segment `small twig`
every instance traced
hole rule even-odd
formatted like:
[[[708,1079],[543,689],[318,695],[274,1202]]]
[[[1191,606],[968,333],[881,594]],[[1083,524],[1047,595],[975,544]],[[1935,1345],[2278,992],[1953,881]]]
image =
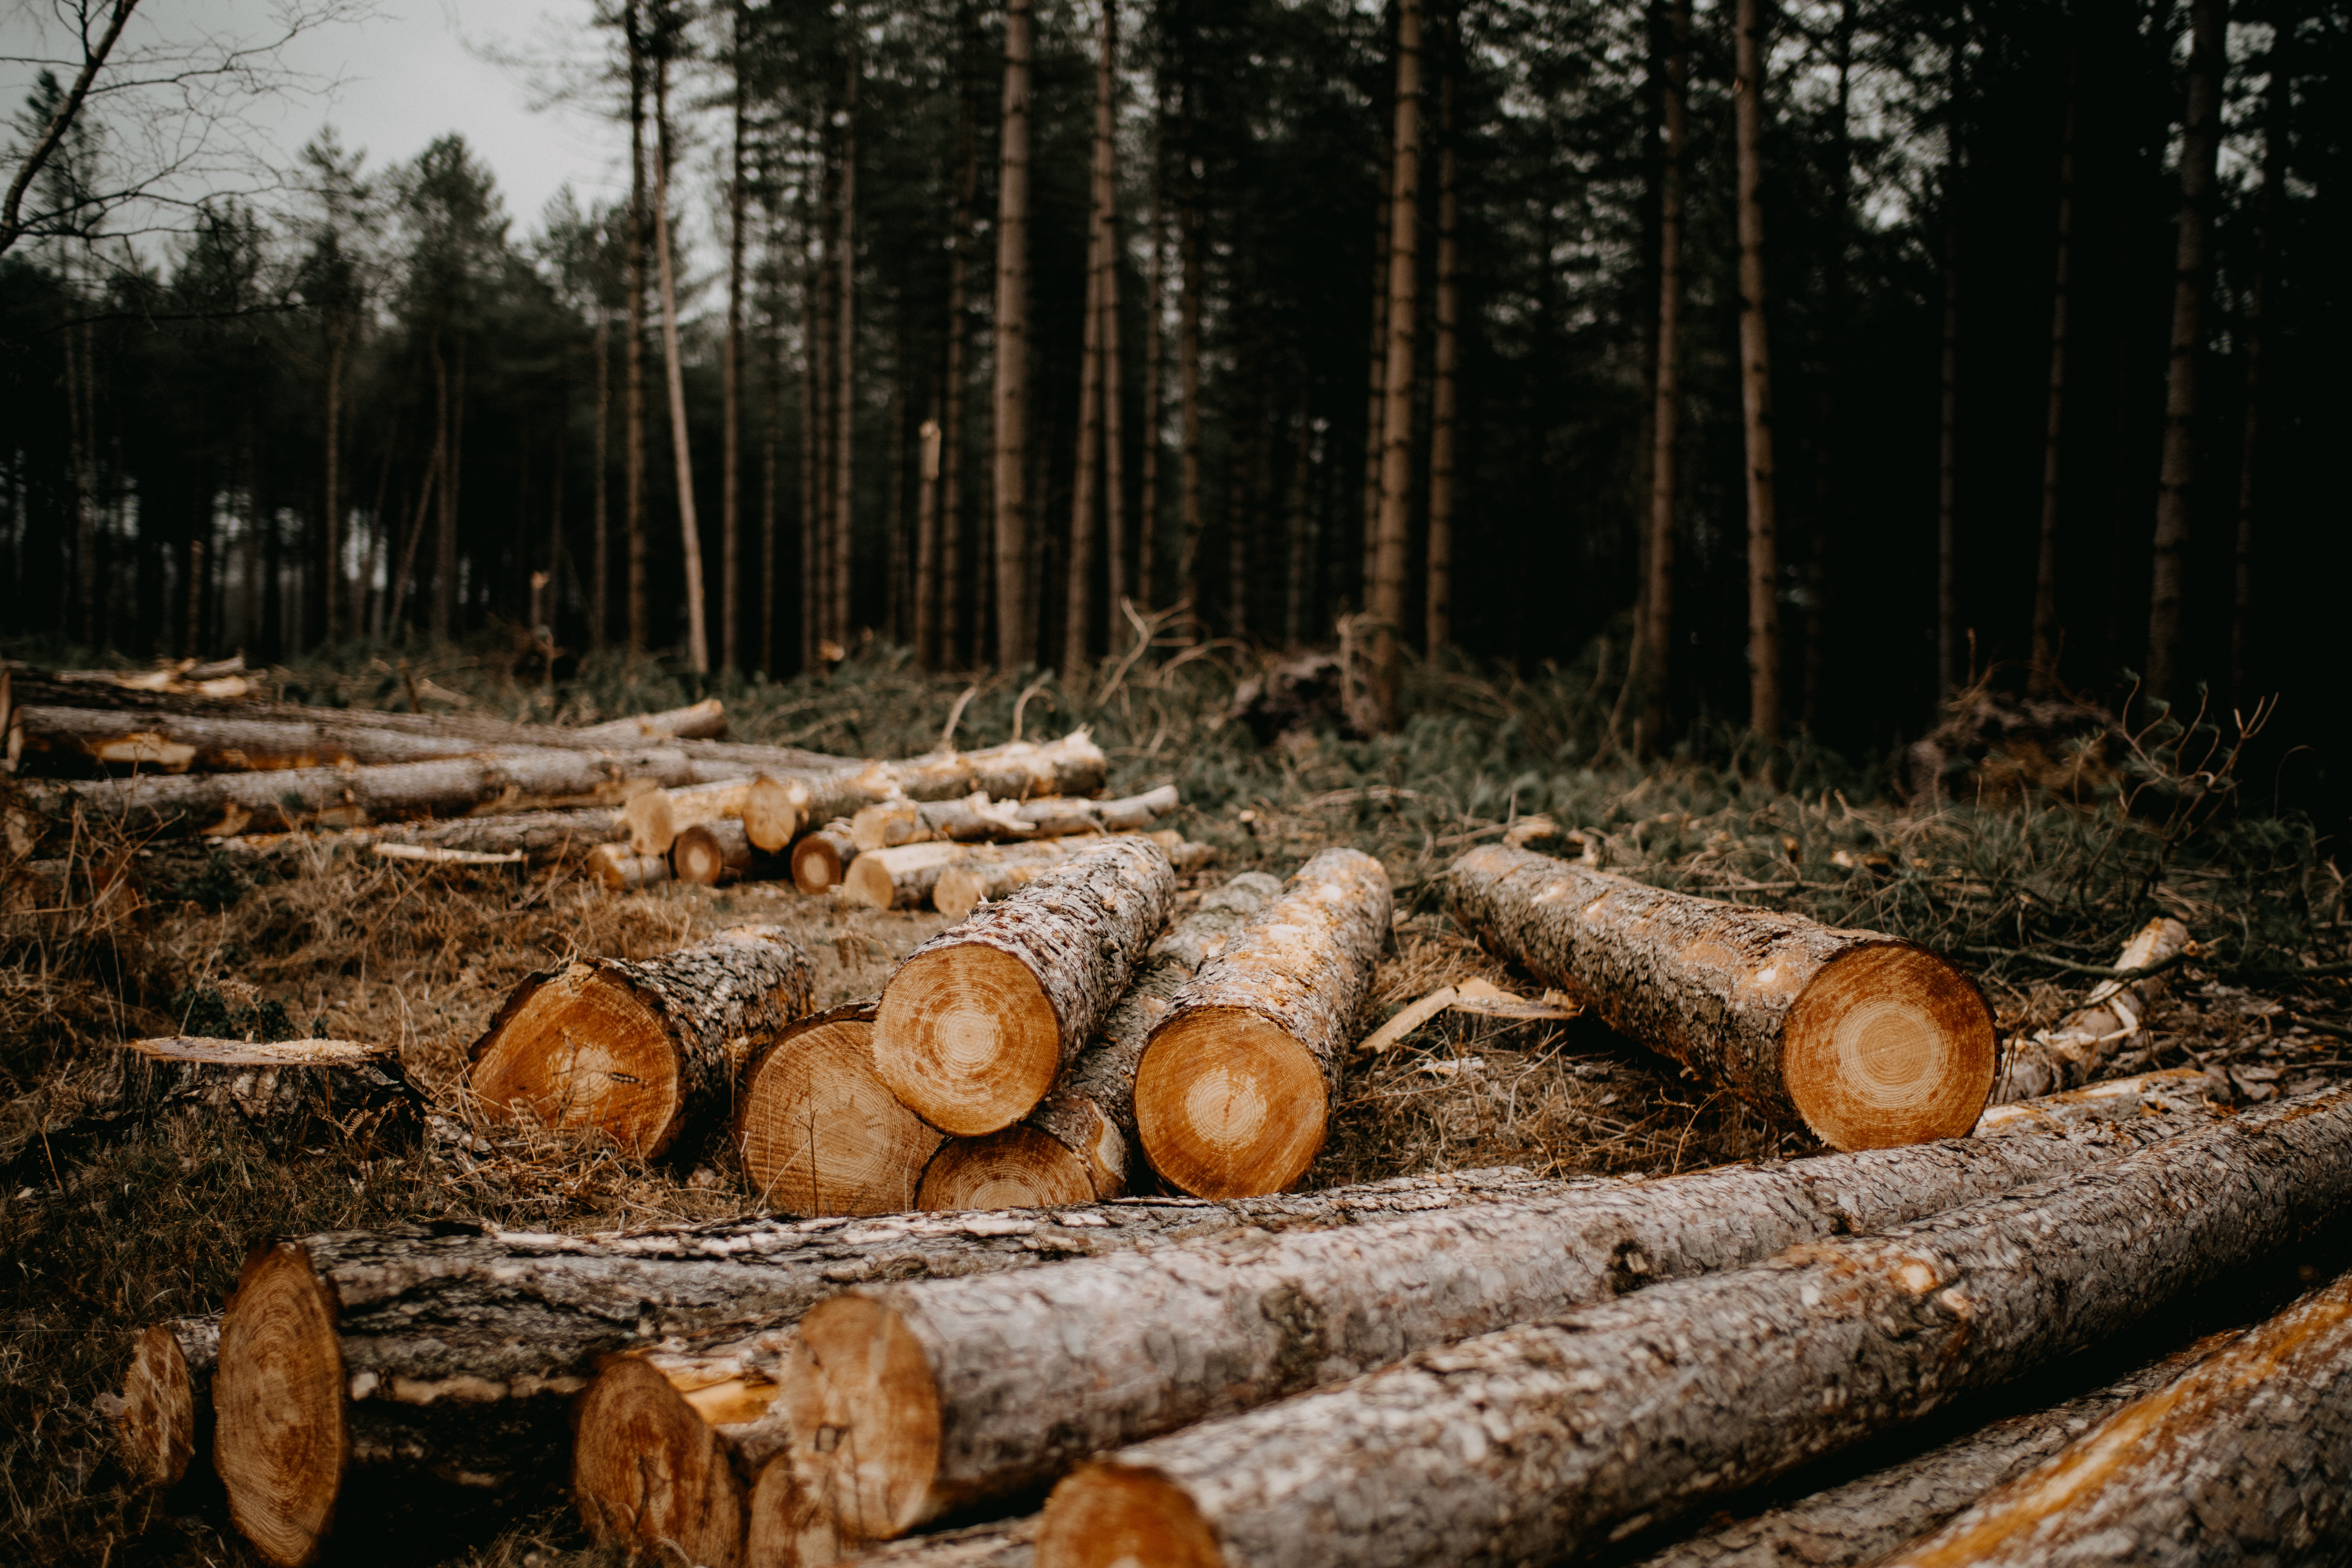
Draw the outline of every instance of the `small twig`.
[[[1017,743],[1022,740],[1024,709],[1033,697],[1038,695],[1052,678],[1052,672],[1048,671],[1041,674],[1024,688],[1017,699],[1013,715],[1011,743]],[[1054,708],[1054,700],[1048,695],[1049,711]]]
[[[2186,948],[2152,964],[2126,969],[2088,964],[2040,952],[2034,950],[1969,946],[1960,950],[1979,956],[2019,958],[2064,971],[2122,982],[2136,982],[2165,973],[2201,954]]]
[[[940,738],[935,750],[943,753],[952,752],[952,737],[965,710],[979,691],[979,685],[975,683],[967,687],[954,704],[941,733]]]

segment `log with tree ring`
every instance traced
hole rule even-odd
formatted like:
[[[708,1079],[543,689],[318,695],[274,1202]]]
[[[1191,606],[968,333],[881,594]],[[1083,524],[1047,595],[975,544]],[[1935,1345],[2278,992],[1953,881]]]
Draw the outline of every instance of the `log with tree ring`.
[[[688,885],[712,886],[744,876],[752,869],[755,852],[740,818],[723,818],[681,829],[669,848],[673,879]]]
[[[1041,1568],[1132,1563],[1379,1568],[1552,1560],[1597,1545],[1627,1521],[1661,1521],[1913,1420],[1965,1392],[2005,1382],[2116,1333],[2183,1294],[2248,1268],[2352,1202],[2352,1091],[2334,1090],[2259,1108],[2093,1170],[1885,1232],[1801,1246],[1759,1267],[1669,1283],[1622,1299],[1415,1355],[1388,1370],[1108,1454],[1062,1481],[1046,1506],[1037,1553]]]
[[[1985,1107],[1996,1059],[1992,1016],[1972,981],[1929,952],[1878,932],[1836,930],[1789,914],[1689,897],[1506,846],[1483,846],[1460,857],[1446,874],[1448,910],[1488,946],[1586,1003],[1616,1030],[1691,1068],[1773,1119],[1801,1122],[1832,1147],[1850,1150],[1965,1135]]]
[[[820,895],[841,884],[859,853],[849,837],[846,822],[837,818],[822,827],[803,836],[792,846],[791,865],[794,885],[803,894]]]
[[[890,1537],[960,1509],[1044,1486],[1091,1454],[1370,1369],[1409,1353],[1672,1279],[1752,1264],[1792,1247],[1886,1227],[2019,1187],[2097,1167],[2210,1121],[2201,1111],[2164,1119],[1820,1157],[1779,1167],[1736,1166],[1660,1181],[1624,1183],[1466,1210],[1369,1222],[1344,1231],[1213,1244],[1066,1265],[1013,1281],[942,1280],[852,1289],[809,1314],[787,1376],[800,1479],[861,1536]]]
[[[961,921],[983,901],[1004,899],[1098,842],[1087,835],[1072,835],[1024,843],[958,846],[961,851],[930,874],[929,902],[936,910]],[[1179,873],[1193,871],[1209,863],[1214,854],[1209,846],[1188,843],[1178,831],[1163,829],[1143,835],[1160,846]],[[905,853],[919,854],[924,846],[909,846]]]
[[[737,1068],[751,1047],[813,1006],[813,966],[805,952],[782,927],[737,927],[699,944],[651,960],[577,962],[528,977],[509,997],[470,1051],[472,1091],[493,1114],[507,1114],[517,1102],[551,1128],[601,1130],[646,1158],[659,1157],[685,1132],[708,1125],[730,1110]]]
[[[1392,898],[1381,862],[1351,848],[1323,849],[1293,875],[1281,898],[1242,928],[1173,998],[1167,1015],[1155,1026],[1137,1072],[1134,1102],[1139,1143],[1155,1172],[1181,1190],[1217,1199],[1283,1190],[1302,1174],[1322,1145],[1332,1099],[1391,921]]]
[[[208,1463],[212,1425],[212,1385],[220,1339],[220,1319],[217,1314],[151,1325],[136,1339],[116,1419],[119,1447],[126,1468],[142,1484],[161,1491],[178,1485],[200,1457]]]
[[[1166,921],[1175,892],[1175,875],[1164,850],[1140,836],[1112,837],[1001,903],[991,905],[918,948],[887,981],[877,1009],[875,1045],[876,1069],[898,1099],[932,1125],[961,1137],[991,1133],[1029,1114],[1097,1030]]]
[[[732,1129],[750,1188],[762,1207],[811,1215],[887,1214],[913,1210],[925,1169],[945,1136],[903,1106],[877,1075],[873,1064],[874,1003],[867,1001],[829,1010],[786,1026],[745,1065]],[[1096,1194],[1086,1193],[1069,1201],[1090,1202]]]

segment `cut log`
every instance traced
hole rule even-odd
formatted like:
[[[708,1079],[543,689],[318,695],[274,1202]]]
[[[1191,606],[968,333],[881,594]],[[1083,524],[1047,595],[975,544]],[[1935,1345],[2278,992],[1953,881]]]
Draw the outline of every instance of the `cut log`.
[[[1897,1225],[2017,1187],[2095,1168],[2205,1122],[2204,1116],[1828,1156],[1776,1167],[1746,1166],[1370,1223],[1341,1232],[1205,1245],[1063,1266],[1000,1289],[981,1279],[859,1288],[813,1310],[786,1380],[799,1479],[860,1534],[889,1537],[971,1504],[1041,1487],[1091,1454],[1382,1365],[1414,1351],[1536,1320],[1654,1283],[1752,1264],[1790,1248]]]
[[[634,854],[625,843],[607,843],[595,846],[588,855],[582,873],[614,893],[634,890],[667,882],[672,879],[673,870],[667,857]]]
[[[514,1494],[554,1480],[571,1444],[564,1412],[607,1354],[672,1342],[683,1346],[732,1342],[794,1322],[815,1301],[856,1281],[996,1270],[1261,1227],[1335,1225],[1559,1188],[1517,1171],[1484,1171],[1381,1184],[1339,1193],[1216,1206],[1190,1200],[1129,1200],[1079,1211],[797,1221],[741,1220],[596,1237],[505,1231],[461,1223],[308,1237],[256,1251],[226,1312],[215,1392],[216,1458],[236,1526],[273,1563],[289,1568],[316,1560],[331,1523],[361,1530],[388,1500],[431,1507]]]
[[[2125,1406],[2063,1450],[1983,1499],[1940,1529],[1885,1559],[1888,1568],[1944,1568],[1959,1564],[2342,1563],[2352,1551],[2352,1277],[2347,1275],[2241,1335],[2169,1383]]]
[[[239,836],[215,840],[212,847],[234,855],[280,860],[348,845],[354,849],[391,847],[442,849],[485,855],[521,855],[527,863],[543,865],[560,862],[625,837],[627,828],[614,807],[516,813],[362,829],[331,837],[299,834]]]
[[[792,870],[795,887],[805,895],[820,895],[841,884],[858,853],[849,836],[847,822],[838,819],[800,838],[792,847]]]
[[[913,1209],[922,1173],[944,1136],[904,1107],[877,1076],[873,1064],[874,1004],[866,1002],[830,1010],[784,1027],[753,1057],[743,1072],[733,1131],[750,1186],[762,1206],[808,1215],[886,1214]],[[1071,1201],[1092,1201],[1091,1192]]]
[[[159,1491],[178,1486],[198,1457],[209,1458],[213,1416],[211,1387],[218,1353],[221,1320],[215,1315],[151,1325],[136,1339],[116,1420],[119,1446],[126,1468],[139,1483]]]
[[[661,739],[716,740],[725,736],[728,726],[723,702],[713,697],[679,709],[625,717],[578,728],[571,731],[581,743],[595,745],[636,744]]]
[[[2051,1406],[1998,1420],[1918,1456],[1748,1518],[1724,1524],[1710,1521],[1701,1531],[1640,1560],[1637,1568],[1861,1568],[1940,1524],[2005,1482],[2067,1446],[2124,1406],[2162,1387],[2236,1336],[2225,1333],[2206,1336],[2179,1351],[2144,1365],[2114,1383]]]
[[[714,1427],[736,1389],[730,1383],[679,1387],[649,1360],[625,1355],[604,1370],[578,1402],[572,1480],[573,1501],[592,1538],[655,1554],[667,1545],[698,1568],[740,1568],[744,1563],[748,1485],[736,1472]]]
[[[2121,1331],[2189,1291],[2243,1270],[2352,1200],[2352,1092],[2336,1090],[2266,1106],[2050,1185],[1964,1206],[1894,1232],[1808,1244],[1763,1266],[1664,1284],[1623,1299],[1429,1352],[1355,1381],[1128,1447],[1078,1470],[1055,1489],[1040,1528],[1040,1568],[1122,1561],[1319,1568],[1557,1560],[1593,1547],[1626,1525],[1660,1521],[1890,1430],[1969,1391],[2005,1382]]]
[[[413,1145],[424,1126],[425,1100],[406,1077],[395,1047],[327,1038],[266,1043],[197,1037],[169,1037],[127,1041],[97,1083],[81,1090],[82,1121],[59,1131],[64,1138],[102,1135],[110,1123],[126,1127],[173,1114],[195,1113],[241,1125],[270,1150],[282,1152],[324,1142],[376,1142],[394,1147]]]
[[[984,842],[1027,840],[1082,834],[1133,832],[1148,828],[1155,818],[1174,812],[1180,801],[1173,784],[1121,800],[1105,801],[1056,796],[1028,800],[991,801],[983,794],[946,801],[897,801],[881,803],[861,809],[852,822],[853,839],[861,852],[929,841]]]
[[[679,834],[690,827],[736,821],[743,826],[749,843],[770,853],[785,848],[797,830],[800,811],[792,787],[773,777],[762,774],[753,777],[643,792],[628,801],[623,811],[633,850],[641,855],[667,854]]]
[[[2116,1057],[2147,1045],[2146,1019],[2167,990],[2167,975],[2156,974],[2135,981],[2106,980],[2095,988],[2084,1005],[2064,1016],[2053,1026],[2011,1043],[1990,1099],[1996,1104],[2037,1098],[2092,1083]],[[2116,966],[2126,972],[2165,963],[2195,948],[2186,926],[2170,917],[2157,917],[2135,934],[2123,949]]]
[[[1133,1100],[1140,1147],[1155,1171],[1178,1189],[1217,1199],[1282,1190],[1301,1176],[1322,1145],[1332,1096],[1391,921],[1391,901],[1386,873],[1377,859],[1349,848],[1320,851],[1293,876],[1282,898],[1244,926],[1173,998],[1168,1015],[1155,1026],[1139,1068]]]
[[[841,896],[845,902],[877,909],[918,910],[930,903],[937,880],[942,873],[970,851],[965,846],[948,842],[922,842],[894,848],[858,851],[841,879]]]
[[[671,845],[669,858],[675,880],[693,885],[712,886],[744,876],[751,868],[754,851],[740,819],[723,819],[683,829]]]
[[[887,982],[877,1008],[875,1055],[877,1072],[903,1103],[936,1128],[964,1137],[993,1132],[1028,1114],[1096,1032],[1168,917],[1175,893],[1175,876],[1165,853],[1147,838],[1111,837],[1004,901],[991,905],[918,948]]]
[[[644,962],[607,959],[572,963],[530,976],[511,994],[469,1052],[472,1093],[492,1115],[511,1116],[519,1106],[547,1126],[565,1130],[596,1129],[645,1158],[659,1157],[686,1132],[704,1128],[728,1112],[737,1069],[754,1044],[813,1008],[813,963],[794,938],[779,926],[752,926],[726,931],[700,944]]]
[[[1774,1120],[1800,1121],[1832,1148],[1853,1150],[1963,1135],[1982,1113],[1991,1084],[1996,1048],[1991,1014],[1970,979],[1924,948],[1872,931],[1835,930],[1790,914],[1693,898],[1505,846],[1483,846],[1460,857],[1447,873],[1447,905],[1454,919],[1494,950],[1589,1005],[1615,1029],[1688,1067]]]
[[[1279,896],[1280,883],[1264,873],[1248,872],[1204,896],[1197,910],[1156,939],[1096,1038],[1025,1121],[984,1138],[950,1140],[939,1149],[924,1175],[918,1206],[927,1209],[1034,1206],[1117,1196],[1135,1172],[1136,1131],[1133,1105],[1136,1071],[1151,1029],[1165,1015],[1178,992],[1239,928]]]
[[[900,762],[873,762],[821,773],[800,773],[788,779],[803,823],[850,818],[866,806],[892,800],[926,801],[952,799],[979,793],[996,799],[1089,795],[1102,788],[1108,761],[1083,728],[1050,743],[1018,742],[974,752],[938,753]]]
[[[940,869],[930,891],[932,907],[956,920],[966,918],[982,902],[1004,899],[1092,846],[1094,839],[1080,836],[1065,836],[1025,844],[974,845]],[[1163,848],[1177,872],[1190,872],[1208,864],[1215,857],[1212,847],[1188,842],[1175,830],[1159,830],[1144,835]]]
[[[2192,1067],[2168,1069],[2105,1081],[2028,1100],[1990,1106],[1974,1129],[1976,1137],[2034,1127],[2046,1128],[2094,1121],[2124,1120],[2183,1111],[2211,1104],[2206,1091],[2209,1081],[2203,1070]]]
[[[853,1560],[865,1568],[1034,1568],[1039,1518],[1031,1515],[1008,1521],[982,1524],[871,1546]]]

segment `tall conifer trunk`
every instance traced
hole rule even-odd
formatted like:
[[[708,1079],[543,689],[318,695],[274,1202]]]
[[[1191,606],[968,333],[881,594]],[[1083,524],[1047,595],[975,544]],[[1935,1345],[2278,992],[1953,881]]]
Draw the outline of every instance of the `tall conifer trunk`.
[[[1691,0],[1670,0],[1661,96],[1662,132],[1659,217],[1659,302],[1654,349],[1651,471],[1643,552],[1645,579],[1640,597],[1640,619],[1629,661],[1627,691],[1638,707],[1633,739],[1637,755],[1655,749],[1666,729],[1674,606],[1676,492],[1679,455],[1679,332],[1685,296],[1683,239]]]
[[[588,632],[591,647],[601,648],[606,638],[609,601],[609,492],[610,359],[611,311],[601,299],[595,304],[596,319],[593,351],[595,358],[595,423],[593,466],[593,558],[589,585]]]
[[[436,447],[440,458],[435,551],[435,579],[429,622],[430,634],[437,640],[446,639],[451,632],[457,574],[455,472],[457,423],[449,363],[440,336],[436,332],[432,347],[436,388]]]
[[[1179,224],[1181,289],[1178,331],[1180,414],[1179,485],[1180,494],[1179,588],[1200,614],[1204,607],[1200,561],[1203,528],[1202,457],[1202,292],[1205,285],[1204,227],[1200,174],[1194,163],[1191,85],[1185,88]]]
[[[1028,421],[1027,415],[1031,73],[1034,47],[1034,0],[1005,0],[1005,51],[1000,155],[994,384],[994,548],[997,665],[1006,671],[1021,668],[1036,655],[1028,590]]]
[[[1154,605],[1159,546],[1164,378],[1165,236],[1164,190],[1166,149],[1163,144],[1164,110],[1154,117],[1150,262],[1144,318],[1145,338],[1141,417],[1142,425],[1136,563],[1136,599],[1143,609]]]
[[[857,50],[856,9],[852,7],[849,19],[843,147],[838,199],[838,272],[835,286],[837,317],[833,360],[835,376],[833,425],[835,495],[831,535],[833,554],[826,576],[832,602],[827,616],[834,638],[845,649],[851,643],[853,608],[852,587],[855,501],[854,441],[856,422],[856,314],[857,117],[861,68]]]
[[[1965,167],[1963,123],[1965,7],[1956,15],[1949,45],[1939,372],[1939,429],[1937,510],[1937,684],[1939,700],[1948,699],[1961,685],[1957,568],[1958,398],[1960,285],[1959,212]]]
[[[1422,17],[1422,0],[1400,0],[1398,14],[1396,96],[1392,153],[1386,364],[1383,378],[1382,454],[1370,643],[1371,696],[1381,727],[1392,731],[1400,721],[1401,643],[1407,602],[1416,348]]]
[[[1830,539],[1838,515],[1838,395],[1844,364],[1848,241],[1851,226],[1851,103],[1856,0],[1841,0],[1834,37],[1835,88],[1832,109],[1832,232],[1824,273],[1825,312],[1823,364],[1818,400],[1820,434],[1814,445],[1814,499],[1805,564],[1804,641],[1801,724],[1807,734],[1819,733],[1822,693],[1827,665]]]
[[[775,674],[777,648],[776,604],[779,568],[779,529],[783,381],[782,315],[782,268],[776,247],[778,222],[772,202],[763,198],[769,228],[766,257],[766,322],[763,330],[764,399],[762,442],[761,556],[760,577],[760,631],[756,667],[763,673]]]
[[[347,320],[339,306],[331,308],[327,326],[327,359],[325,375],[324,493],[320,536],[320,593],[316,596],[320,609],[320,637],[321,641],[332,642],[341,630],[345,578],[342,569],[341,512],[341,502],[342,477],[341,467],[342,382],[348,336]]]
[[[2234,576],[2231,643],[2231,691],[2234,703],[2242,708],[2254,696],[2250,681],[2252,663],[2258,433],[2263,388],[2261,376],[2265,336],[2265,310],[2274,260],[2279,203],[2287,168],[2287,115],[2292,89],[2290,44],[2295,21],[2291,11],[2278,19],[2268,62],[2270,78],[2264,109],[2264,151],[2259,202],[2255,269],[2247,303],[2244,408],[2236,514]]]
[[[984,663],[984,654],[975,635],[967,655],[962,612],[965,584],[963,468],[966,410],[968,405],[969,279],[978,183],[977,104],[970,62],[974,29],[968,7],[961,15],[960,47],[962,55],[959,166],[950,235],[945,383],[942,405],[939,513],[940,575],[937,589],[940,637],[934,658],[950,666]],[[984,602],[976,593],[971,601],[974,622],[980,621]],[[977,553],[985,558],[991,551],[982,546]]]
[[[1071,522],[1062,669],[1072,672],[1084,665],[1092,647],[1095,518],[1097,481],[1108,458],[1104,449],[1105,405],[1118,395],[1107,374],[1107,338],[1116,300],[1108,290],[1115,265],[1113,232],[1116,179],[1114,132],[1117,0],[1102,0],[1092,153],[1087,290],[1083,334],[1080,403]],[[1114,576],[1109,589],[1115,599],[1118,587]]]
[[[817,668],[820,646],[827,635],[822,617],[829,601],[823,585],[827,559],[826,518],[832,494],[825,481],[827,388],[831,385],[824,374],[826,339],[824,237],[830,227],[830,144],[821,125],[811,132],[817,163],[804,179],[800,205],[803,223],[803,371],[800,559],[802,669]]]
[[[627,627],[629,650],[643,653],[648,645],[648,537],[645,365],[647,225],[645,173],[646,40],[638,0],[625,0],[623,18],[628,66],[631,169],[627,279],[628,296],[625,390],[625,515],[627,542]]]
[[[1104,0],[1102,53],[1097,89],[1106,149],[1103,195],[1104,251],[1100,298],[1103,415],[1103,479],[1106,595],[1102,613],[1107,625],[1107,649],[1116,653],[1120,640],[1120,600],[1129,592],[1124,468],[1123,378],[1120,317],[1120,260],[1123,254],[1118,198],[1117,135],[1118,35],[1116,0]]]
[[[693,668],[699,674],[709,670],[703,565],[695,494],[679,337],[673,254],[667,210],[668,178],[673,161],[670,121],[667,109],[668,41],[666,37],[655,62],[656,113],[657,149],[655,202],[655,236],[662,310],[666,367],[686,583],[688,657]]]
[[[723,350],[722,384],[722,529],[720,665],[729,669],[739,668],[739,619],[742,590],[740,568],[740,366],[743,318],[746,108],[743,77],[744,0],[734,0],[731,8],[731,138],[729,201],[730,215],[728,318]]]
[[[1455,142],[1456,53],[1451,26],[1440,33],[1445,54],[1440,89],[1438,228],[1436,267],[1427,546],[1425,650],[1433,658],[1453,642],[1452,598],[1456,471],[1457,374],[1459,300],[1458,268],[1458,161]]]
[[[1360,561],[1358,595],[1360,608],[1369,612],[1373,605],[1378,548],[1383,424],[1385,418],[1391,242],[1395,211],[1393,151],[1382,168],[1374,243],[1374,268],[1370,342],[1361,510]]]
[[[2039,695],[2055,688],[2062,631],[2057,610],[2057,567],[2068,343],[2068,321],[2079,66],[2070,66],[2069,93],[2063,121],[2056,228],[2054,278],[2029,689]]]
[[[1739,247],[1740,333],[1748,514],[1748,660],[1750,678],[1750,727],[1760,740],[1776,741],[1780,732],[1777,533],[1769,348],[1766,311],[1766,276],[1761,195],[1761,124],[1765,64],[1759,0],[1737,0],[1735,113],[1738,151],[1738,228]]]

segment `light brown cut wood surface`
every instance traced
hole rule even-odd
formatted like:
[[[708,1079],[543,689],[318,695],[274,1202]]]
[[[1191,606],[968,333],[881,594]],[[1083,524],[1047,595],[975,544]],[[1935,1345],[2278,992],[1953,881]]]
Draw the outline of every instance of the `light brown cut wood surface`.
[[[926,1168],[945,1136],[903,1106],[874,1071],[873,1058],[874,1004],[865,1001],[807,1017],[782,1027],[744,1068],[733,1131],[751,1190],[761,1207],[810,1215],[894,1214],[921,1206],[916,1199]],[[1091,1192],[1071,1201],[1091,1201]]]
[[[753,848],[740,819],[721,819],[684,828],[671,844],[669,855],[674,879],[689,885],[712,886],[741,877],[752,868]]]
[[[218,1355],[221,1320],[216,1315],[150,1325],[137,1338],[125,1375],[121,1406],[116,1417],[120,1450],[126,1467],[141,1484],[159,1490],[176,1486],[200,1458],[208,1470],[213,1421],[212,1384]]]
[[[849,837],[846,822],[837,819],[803,837],[792,846],[791,863],[794,885],[803,894],[820,895],[839,885],[859,852]]]

